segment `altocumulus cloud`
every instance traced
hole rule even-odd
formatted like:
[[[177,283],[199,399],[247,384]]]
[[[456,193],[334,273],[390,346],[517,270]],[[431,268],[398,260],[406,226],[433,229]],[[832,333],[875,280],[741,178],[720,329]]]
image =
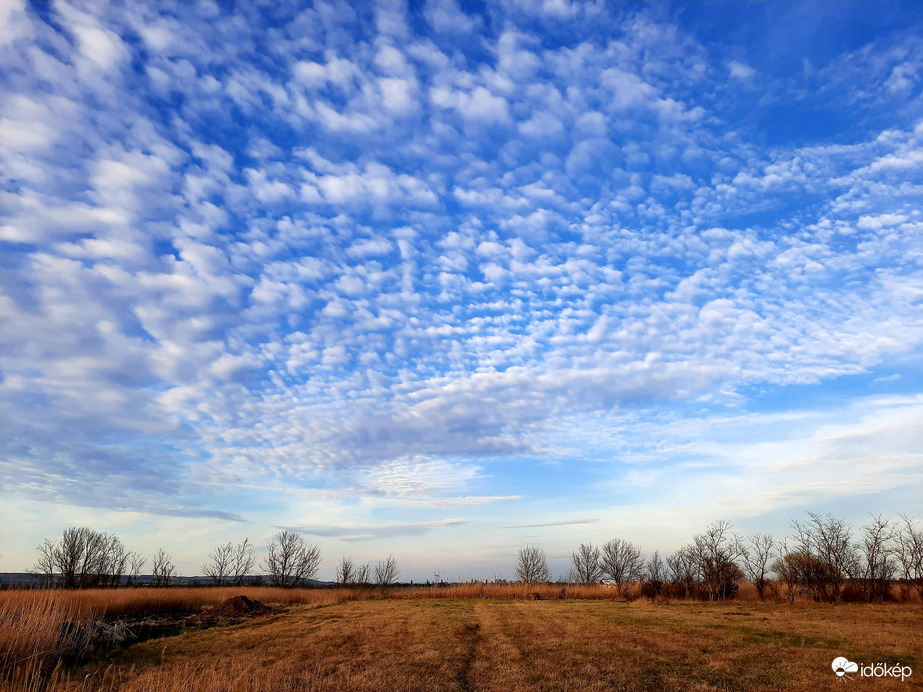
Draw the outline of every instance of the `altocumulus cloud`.
[[[741,19],[740,44],[712,44],[702,38],[715,26],[714,7],[658,8],[583,3],[399,4],[9,4],[0,13],[0,164],[5,173],[0,206],[0,456],[6,494],[108,509],[302,526],[297,498],[307,491],[428,512],[417,521],[346,523],[333,509],[324,536],[365,537],[426,533],[450,525],[439,508],[507,506],[553,495],[534,468],[544,460],[570,466],[586,482],[585,464],[603,464],[607,478],[638,482],[663,468],[666,447],[712,453],[702,436],[716,427],[697,422],[692,442],[667,433],[658,451],[636,431],[747,414],[836,384],[848,411],[870,382],[910,393],[914,378],[893,376],[895,367],[918,372],[923,328],[923,110],[919,87],[921,40],[897,20],[857,42],[766,48],[756,26],[785,20],[786,8],[759,8]],[[825,488],[805,476],[804,487],[775,488],[760,506],[766,511],[824,493],[856,494],[856,487]],[[903,448],[892,449],[878,489],[899,485],[915,458]],[[498,508],[499,522],[511,528],[564,525],[567,519],[514,523]],[[521,511],[583,514],[562,505],[526,504]],[[249,485],[274,489],[276,517],[267,491],[230,502]],[[816,9],[856,23],[854,7]]]

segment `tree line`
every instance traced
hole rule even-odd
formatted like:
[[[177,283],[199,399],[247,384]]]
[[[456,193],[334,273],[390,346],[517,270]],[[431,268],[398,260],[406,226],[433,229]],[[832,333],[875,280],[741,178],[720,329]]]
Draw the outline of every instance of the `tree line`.
[[[725,600],[733,597],[743,581],[752,583],[761,600],[769,596],[792,601],[800,594],[815,601],[832,603],[844,600],[881,601],[891,598],[896,583],[903,599],[914,593],[923,601],[923,532],[911,518],[902,515],[898,521],[875,516],[856,532],[845,520],[809,512],[807,521],[791,521],[792,535],[778,539],[760,532],[744,538],[736,533],[730,521],[715,521],[689,543],[664,558],[657,550],[646,560],[638,546],[624,539],[613,539],[600,546],[584,542],[572,554],[568,582],[589,585],[603,583],[615,587],[620,597],[631,585],[640,585],[640,594],[649,597],[665,596],[709,600]],[[539,546],[520,547],[516,574],[520,581],[533,584],[551,581],[546,555]]]
[[[809,512],[805,521],[791,521],[791,534],[778,539],[766,534],[738,535],[729,521],[715,521],[683,547],[664,557],[657,551],[647,558],[638,545],[619,537],[603,544],[583,543],[571,554],[571,568],[564,581],[587,585],[604,583],[615,588],[619,597],[639,585],[641,595],[718,600],[733,598],[743,581],[752,583],[761,599],[794,600],[798,595],[829,604],[843,600],[883,601],[892,597],[894,585],[903,599],[914,593],[923,601],[923,532],[911,518],[902,515],[897,521],[876,516],[856,531],[844,520]],[[40,556],[32,571],[43,585],[70,588],[94,588],[140,584],[146,559],[127,548],[117,536],[85,527],[70,527],[57,540],[47,539],[37,548]],[[201,570],[215,586],[265,583],[282,588],[307,586],[315,578],[322,560],[321,550],[293,530],[281,530],[268,542],[265,555],[259,563],[249,538],[239,543],[227,542],[214,548]],[[401,572],[393,554],[374,564],[356,564],[349,555],[341,558],[335,569],[335,582],[341,586],[389,586],[396,583]],[[519,549],[516,578],[529,585],[552,581],[544,550],[531,544]],[[150,573],[143,581],[155,587],[175,584],[177,573],[172,557],[161,547],[153,556]]]
[[[47,538],[37,548],[40,557],[31,571],[43,586],[69,588],[97,588],[140,584],[146,560],[138,552],[128,551],[118,536],[86,527],[72,527],[64,530],[60,539]],[[322,561],[320,546],[307,542],[298,532],[282,529],[268,543],[265,557],[258,564],[253,543],[247,538],[238,543],[228,542],[215,547],[202,567],[203,574],[216,586],[235,586],[267,583],[276,587],[287,588],[307,586],[315,578]],[[353,586],[390,586],[397,582],[400,570],[393,554],[373,565],[355,565],[350,557],[343,557],[337,568],[337,584]],[[150,575],[143,582],[154,586],[167,587],[176,583],[177,573],[172,557],[161,546],[153,556]]]
[[[147,560],[137,552],[128,551],[117,536],[85,527],[72,527],[64,530],[60,539],[47,538],[37,548],[40,557],[31,571],[42,585],[69,588],[93,588],[139,584]],[[320,552],[317,547],[307,545],[299,534],[289,531],[280,531],[269,544],[268,553],[263,563],[271,581],[277,586],[299,586],[315,575],[320,562]],[[228,543],[215,547],[202,571],[217,585],[242,585],[251,574],[256,562],[253,547],[248,538],[238,544]],[[153,556],[149,578],[144,582],[155,586],[169,586],[176,582],[177,573],[173,558],[161,546]]]

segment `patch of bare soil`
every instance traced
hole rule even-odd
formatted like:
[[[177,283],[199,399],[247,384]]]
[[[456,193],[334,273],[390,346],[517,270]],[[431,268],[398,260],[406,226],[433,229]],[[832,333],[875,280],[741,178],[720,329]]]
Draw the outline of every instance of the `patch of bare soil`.
[[[229,599],[216,606],[205,606],[200,613],[191,617],[198,624],[208,624],[229,619],[248,618],[266,614],[271,612],[271,608],[259,601],[253,600],[244,595],[240,595]]]

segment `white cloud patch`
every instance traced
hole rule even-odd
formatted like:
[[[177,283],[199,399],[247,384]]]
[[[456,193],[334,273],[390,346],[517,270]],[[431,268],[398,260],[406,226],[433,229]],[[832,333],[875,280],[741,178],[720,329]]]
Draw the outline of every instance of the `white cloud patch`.
[[[484,86],[478,86],[469,91],[436,88],[431,92],[430,97],[433,104],[438,107],[456,109],[466,122],[501,123],[506,122],[509,118],[509,109],[507,101],[501,96],[495,95]]]
[[[477,478],[480,470],[477,466],[467,466],[436,460],[412,459],[399,459],[379,466],[365,473],[360,481],[360,487],[366,488],[375,493],[380,493],[387,496],[422,496],[452,492],[463,490],[469,482]]]
[[[728,70],[731,78],[738,79],[748,80],[755,76],[756,72],[753,68],[746,64],[738,61],[732,61],[728,63]]]
[[[454,0],[432,0],[425,5],[424,14],[435,31],[448,34],[469,33],[477,29],[481,23],[479,18],[471,16],[462,10]]]
[[[26,9],[28,4],[23,0],[4,0],[0,5],[0,46],[11,44],[20,39],[29,39],[33,35]]]

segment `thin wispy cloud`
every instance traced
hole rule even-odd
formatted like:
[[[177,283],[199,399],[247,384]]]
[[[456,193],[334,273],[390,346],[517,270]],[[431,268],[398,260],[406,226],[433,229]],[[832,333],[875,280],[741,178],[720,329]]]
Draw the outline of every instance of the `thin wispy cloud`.
[[[340,526],[332,525],[307,525],[294,527],[295,530],[310,536],[336,537],[341,540],[349,542],[391,538],[402,536],[416,536],[425,534],[435,529],[460,526],[466,523],[463,519],[445,519],[440,521],[409,524],[384,524]]]
[[[580,519],[564,520],[540,523],[522,524],[514,524],[501,527],[506,529],[527,528],[538,528],[564,526],[591,524],[599,522],[599,519],[591,518],[587,519]]]

